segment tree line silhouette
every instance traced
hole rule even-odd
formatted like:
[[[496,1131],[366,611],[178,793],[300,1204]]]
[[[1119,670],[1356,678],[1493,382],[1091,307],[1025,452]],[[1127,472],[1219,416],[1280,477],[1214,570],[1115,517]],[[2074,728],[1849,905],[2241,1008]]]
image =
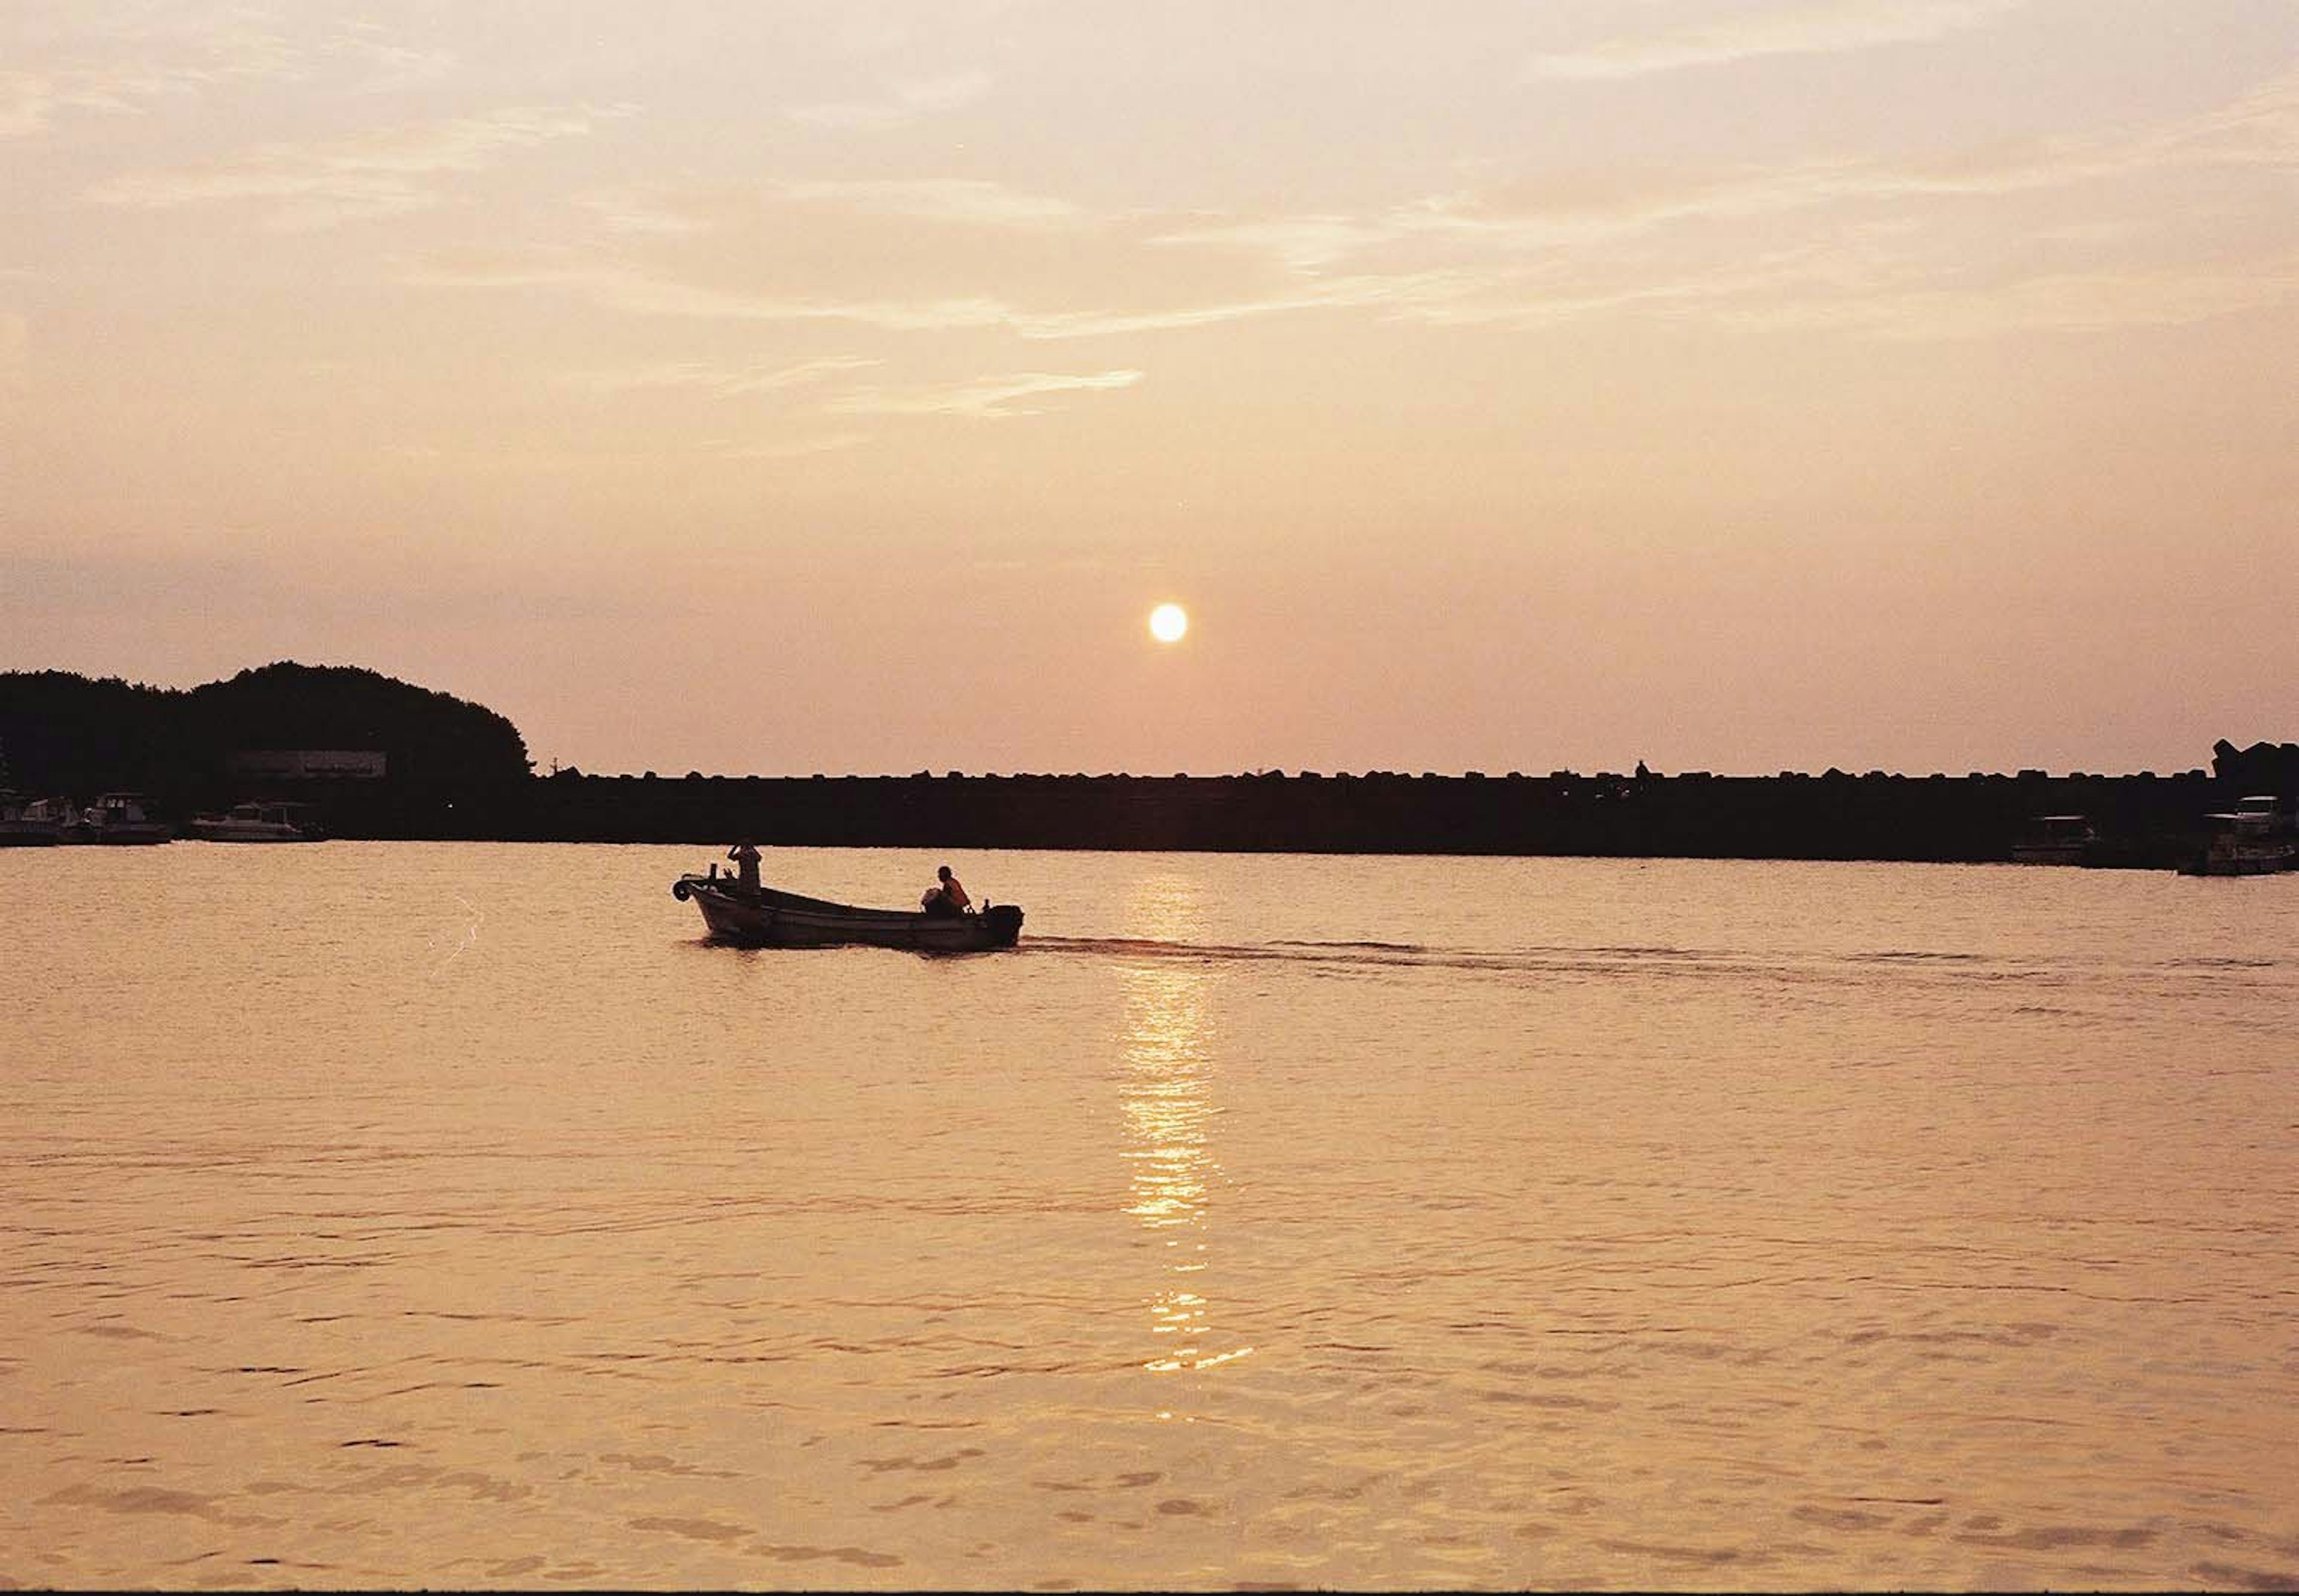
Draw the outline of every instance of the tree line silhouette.
[[[532,772],[524,742],[512,722],[486,707],[355,667],[310,666],[284,661],[184,691],[59,671],[0,672],[0,749],[7,785],[26,794],[88,798],[101,791],[132,790],[150,794],[162,812],[179,819],[283,784],[234,769],[235,754],[290,749],[372,751],[385,755],[385,780],[323,783],[332,825],[387,829],[448,813],[459,802],[507,816]]]

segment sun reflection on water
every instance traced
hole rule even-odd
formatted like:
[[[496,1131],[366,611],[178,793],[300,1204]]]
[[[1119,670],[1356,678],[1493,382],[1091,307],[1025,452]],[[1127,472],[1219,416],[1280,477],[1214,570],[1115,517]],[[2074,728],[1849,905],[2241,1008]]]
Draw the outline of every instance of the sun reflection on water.
[[[1212,1329],[1210,1306],[1202,1288],[1208,1260],[1208,1192],[1221,1172],[1212,1147],[1215,1032],[1207,971],[1169,960],[1121,968],[1125,999],[1120,1107],[1126,1131],[1131,1201],[1127,1209],[1158,1245],[1163,1268],[1150,1301],[1150,1330],[1158,1343],[1143,1367],[1153,1373],[1209,1368],[1248,1355],[1249,1346],[1216,1351],[1207,1342]],[[1150,877],[1138,886],[1132,907],[1140,935],[1184,942],[1203,932],[1194,883],[1184,877]]]

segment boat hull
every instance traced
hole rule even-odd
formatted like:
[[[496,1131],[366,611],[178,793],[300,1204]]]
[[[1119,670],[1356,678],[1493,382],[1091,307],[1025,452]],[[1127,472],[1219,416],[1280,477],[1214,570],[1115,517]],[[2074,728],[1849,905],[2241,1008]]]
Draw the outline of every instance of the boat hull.
[[[726,878],[688,875],[673,885],[673,895],[697,904],[711,938],[744,945],[798,948],[859,944],[931,952],[981,952],[1014,946],[1024,918],[1020,909],[999,904],[976,914],[949,916],[855,908],[767,889],[750,894]]]
[[[2290,851],[2211,853],[2180,864],[2178,873],[2193,876],[2250,876],[2284,873],[2293,869],[2299,860]]]
[[[319,836],[291,825],[263,822],[213,821],[196,819],[190,827],[195,840],[226,843],[303,843],[323,840]]]
[[[174,838],[171,828],[163,824],[149,822],[124,822],[94,827],[85,840],[100,844],[120,846],[145,846],[168,844]]]

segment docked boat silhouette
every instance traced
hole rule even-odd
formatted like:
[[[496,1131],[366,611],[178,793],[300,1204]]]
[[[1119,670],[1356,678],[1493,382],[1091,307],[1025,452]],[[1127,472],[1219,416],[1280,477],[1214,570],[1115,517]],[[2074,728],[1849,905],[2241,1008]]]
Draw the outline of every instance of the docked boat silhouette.
[[[149,845],[170,843],[174,835],[171,827],[147,812],[147,801],[140,793],[118,792],[103,794],[79,814],[78,827],[87,835],[75,838],[68,827],[63,841],[85,840],[110,845]]]
[[[2011,856],[2014,862],[2031,864],[2083,865],[2098,843],[2098,835],[2087,816],[2077,814],[2038,816],[2031,819],[2021,835],[2012,844]]]
[[[36,800],[28,804],[12,792],[0,792],[0,847],[56,845],[60,841],[61,820],[50,811],[45,800]]]
[[[296,802],[254,801],[235,805],[226,815],[198,815],[191,824],[192,835],[198,839],[220,842],[261,843],[323,841],[325,832],[311,817],[311,806]]]
[[[804,947],[860,944],[940,952],[970,952],[1010,947],[1017,943],[1025,914],[1013,904],[984,905],[978,913],[935,914],[845,905],[766,887],[744,889],[733,876],[685,874],[673,885],[672,894],[680,901],[696,903],[713,938],[753,946]]]
[[[2211,832],[2204,850],[2178,867],[2180,874],[2198,876],[2244,876],[2279,873],[2299,868],[2299,841],[2283,823],[2277,800],[2272,794],[2241,798],[2235,811],[2204,817]]]

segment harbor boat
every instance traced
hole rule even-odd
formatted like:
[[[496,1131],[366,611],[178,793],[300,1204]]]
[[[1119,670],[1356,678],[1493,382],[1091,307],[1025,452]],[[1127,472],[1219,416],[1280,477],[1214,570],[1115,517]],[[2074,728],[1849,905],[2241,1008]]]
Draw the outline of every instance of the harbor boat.
[[[1025,914],[1017,906],[985,904],[978,913],[933,915],[914,911],[859,908],[765,887],[746,891],[733,876],[719,876],[714,864],[709,876],[684,875],[671,887],[675,898],[697,904],[712,938],[751,946],[804,947],[860,944],[935,952],[973,952],[1010,947],[1017,943]]]
[[[2015,862],[2029,864],[2076,865],[2084,863],[2098,840],[2096,832],[2086,816],[2076,814],[2036,816],[2025,832],[2012,844],[2011,856]]]
[[[46,801],[35,801],[28,805],[13,792],[0,793],[0,847],[31,846],[55,846],[61,840],[59,824],[41,807]],[[29,811],[41,810],[37,816]]]
[[[80,824],[87,833],[86,840],[110,845],[148,845],[170,843],[174,835],[171,827],[149,815],[143,794],[123,792],[103,794],[80,814]]]
[[[203,815],[195,818],[190,826],[192,836],[201,840],[237,843],[289,843],[324,840],[324,831],[310,816],[311,805],[295,802],[253,801],[236,804],[225,816]]]
[[[20,816],[25,826],[47,829],[55,843],[65,844],[91,843],[95,839],[84,814],[69,798],[39,798],[24,806]]]
[[[2178,867],[2180,874],[2198,876],[2245,876],[2278,873],[2299,869],[2299,843],[2283,824],[2273,795],[2260,795],[2240,799],[2235,811],[2204,817],[2212,830],[2203,851]]]

